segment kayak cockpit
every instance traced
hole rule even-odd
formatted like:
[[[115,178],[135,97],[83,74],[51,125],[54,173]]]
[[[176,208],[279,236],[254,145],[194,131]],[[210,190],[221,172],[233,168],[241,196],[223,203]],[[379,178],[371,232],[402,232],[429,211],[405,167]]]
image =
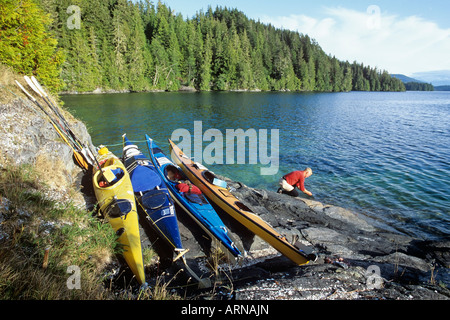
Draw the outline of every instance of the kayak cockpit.
[[[180,169],[173,165],[167,165],[164,169],[164,173],[166,177],[170,182],[175,183],[179,182],[181,180],[187,180],[187,178],[183,172]]]
[[[106,215],[112,218],[119,218],[125,216],[130,212],[132,211],[132,204],[129,200],[125,199],[120,199],[114,198],[108,205],[105,209],[104,211]]]
[[[226,181],[224,181],[216,177],[216,176],[213,172],[205,170],[202,173],[203,178],[208,182],[213,185],[221,187],[226,189],[227,188],[227,184]]]
[[[102,188],[108,188],[113,186],[119,182],[124,176],[125,174],[124,170],[118,167],[114,167],[112,166],[110,167],[104,167],[107,169],[101,169],[101,174],[100,172],[97,176],[96,174],[97,181],[96,181],[99,187]]]

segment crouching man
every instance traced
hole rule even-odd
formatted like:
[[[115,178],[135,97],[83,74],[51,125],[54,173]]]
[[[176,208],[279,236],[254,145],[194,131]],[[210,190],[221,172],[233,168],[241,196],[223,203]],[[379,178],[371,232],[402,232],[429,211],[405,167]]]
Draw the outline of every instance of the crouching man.
[[[307,168],[302,171],[295,171],[288,174],[282,177],[279,182],[280,186],[277,193],[283,193],[295,197],[299,196],[299,192],[295,189],[296,187],[304,193],[308,195],[308,196],[312,196],[312,193],[306,189],[304,185],[305,179],[309,177],[313,174],[311,168]]]

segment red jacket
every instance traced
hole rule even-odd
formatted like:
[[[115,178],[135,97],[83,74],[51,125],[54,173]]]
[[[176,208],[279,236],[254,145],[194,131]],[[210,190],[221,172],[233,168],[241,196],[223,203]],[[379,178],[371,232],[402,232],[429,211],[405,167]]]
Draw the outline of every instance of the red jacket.
[[[288,174],[284,176],[284,178],[288,184],[294,187],[296,187],[300,189],[303,193],[305,190],[304,184],[305,178],[305,172],[303,171],[295,171],[293,172]]]
[[[202,194],[201,190],[197,187],[194,185],[189,186],[188,184],[184,183],[180,183],[175,186],[181,191],[179,192],[190,192],[190,193],[199,195]]]

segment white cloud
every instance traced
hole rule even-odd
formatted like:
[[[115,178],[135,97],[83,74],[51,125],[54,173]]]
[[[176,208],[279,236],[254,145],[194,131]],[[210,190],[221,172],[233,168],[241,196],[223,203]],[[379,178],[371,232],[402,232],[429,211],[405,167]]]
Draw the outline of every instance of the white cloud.
[[[370,6],[366,12],[362,12],[344,8],[324,8],[325,18],[318,19],[303,15],[294,15],[274,17],[268,16],[261,18],[261,22],[270,23],[277,27],[298,31],[316,40],[326,53],[334,55],[341,60],[356,61],[394,73],[403,73],[409,75],[416,72],[435,70],[450,69],[450,29],[442,29],[435,23],[416,16],[402,17],[382,13],[377,6]]]

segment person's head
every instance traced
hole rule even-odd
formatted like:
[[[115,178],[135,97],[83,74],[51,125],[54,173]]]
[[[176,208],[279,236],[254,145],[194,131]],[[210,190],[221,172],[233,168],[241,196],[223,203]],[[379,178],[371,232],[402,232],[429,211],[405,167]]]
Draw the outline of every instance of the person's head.
[[[176,169],[172,167],[168,167],[167,170],[167,176],[169,179],[169,180],[173,181],[179,179],[179,175]]]
[[[310,177],[313,173],[311,168],[307,167],[309,168],[307,168],[304,170],[305,174],[306,179],[307,178]]]

